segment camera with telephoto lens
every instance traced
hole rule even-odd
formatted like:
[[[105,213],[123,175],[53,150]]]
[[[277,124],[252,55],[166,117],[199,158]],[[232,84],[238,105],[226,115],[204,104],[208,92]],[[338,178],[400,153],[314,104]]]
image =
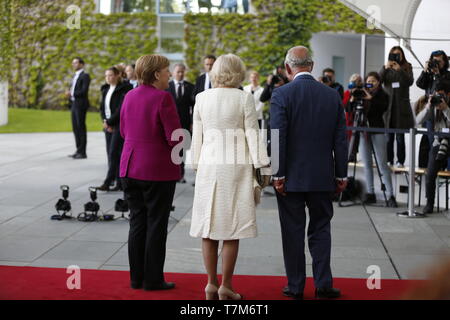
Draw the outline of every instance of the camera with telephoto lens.
[[[364,88],[365,87],[361,84],[356,85],[356,84],[352,82],[352,83],[349,84],[349,89],[354,91],[351,91],[351,95],[357,100],[362,100],[366,95],[365,91],[363,90]],[[353,90],[354,89],[356,90]]]
[[[399,64],[400,64],[401,60],[400,54],[389,54],[388,62],[389,61],[395,62]]]
[[[449,140],[448,138],[442,138],[440,143],[438,152],[436,156],[436,160],[439,161],[443,161],[447,159],[448,158]],[[443,102],[448,104],[448,100],[446,96],[442,94],[436,94],[431,97],[431,102],[430,100],[432,112],[434,112],[434,108],[439,105]]]
[[[331,77],[327,76],[324,76],[323,75],[322,80],[323,83],[329,85],[327,84],[332,84],[333,81]]]
[[[428,64],[429,71],[430,70],[435,69],[435,68],[439,69],[439,61],[435,59],[432,59]]]
[[[271,86],[275,86],[277,84],[281,81],[281,78],[277,75],[273,75],[273,76],[270,83]]]

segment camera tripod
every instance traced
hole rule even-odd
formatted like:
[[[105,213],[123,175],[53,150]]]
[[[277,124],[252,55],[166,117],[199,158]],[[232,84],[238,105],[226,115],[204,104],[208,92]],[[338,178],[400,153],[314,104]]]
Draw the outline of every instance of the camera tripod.
[[[386,194],[386,187],[382,179],[383,175],[379,167],[378,161],[371,136],[367,131],[365,138],[369,148],[371,149],[371,154],[374,158],[377,171],[380,181],[381,187],[387,207],[388,205],[388,200]],[[364,114],[364,108],[362,100],[358,100],[355,112],[355,117],[353,123],[353,127],[367,127],[367,120]],[[360,141],[362,132],[354,131],[351,138],[349,146],[349,159],[353,154],[354,148],[359,146]],[[355,156],[353,168],[353,179],[356,184],[356,166],[357,162],[356,160],[358,152],[357,149],[354,154]],[[339,197],[339,203],[338,201],[340,207],[347,207],[358,204],[354,201],[348,205],[342,205],[342,192]],[[373,168],[366,168],[367,170],[371,170]]]

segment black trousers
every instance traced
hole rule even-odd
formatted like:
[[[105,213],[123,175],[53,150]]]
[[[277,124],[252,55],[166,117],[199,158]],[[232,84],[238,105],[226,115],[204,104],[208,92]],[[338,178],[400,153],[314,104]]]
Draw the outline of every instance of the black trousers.
[[[168,222],[176,185],[176,181],[142,181],[129,178],[123,178],[122,183],[124,188],[125,198],[128,202],[130,210],[130,226],[128,242],[128,250],[130,269],[130,275],[131,283],[137,285],[142,283],[147,286],[158,285],[164,281],[164,276],[163,271],[165,259]]]
[[[83,155],[86,155],[87,137],[86,120],[86,116],[87,110],[82,108],[75,108],[72,103],[71,111],[72,121],[72,126],[75,138],[76,146],[76,153]]]
[[[112,182],[116,181],[119,186],[121,183],[119,177],[120,164],[120,160],[123,147],[124,141],[120,134],[120,130],[117,128],[111,133],[104,130],[105,134],[107,154],[108,158],[108,170],[106,178],[104,184],[110,185]]]
[[[398,134],[390,133],[387,145],[387,158],[388,162],[394,164],[394,142],[396,139],[397,143],[397,160],[400,164],[404,164],[405,162],[406,155],[405,150],[405,139],[404,134]]]
[[[310,219],[307,232],[309,249],[312,257],[314,282],[316,288],[331,288],[333,284],[330,262],[331,252],[331,241],[330,222],[333,216],[332,193],[328,192],[288,193],[285,197],[276,192],[277,197],[282,235],[283,254],[289,290],[294,293],[303,293],[306,279],[306,268],[304,248],[305,244],[306,207],[308,207]]]
[[[426,177],[426,192],[427,204],[434,206],[435,195],[436,191],[436,182],[437,176],[439,171],[443,170],[447,165],[447,159],[440,161],[435,160],[440,146],[436,146],[431,148],[429,153],[427,170]]]

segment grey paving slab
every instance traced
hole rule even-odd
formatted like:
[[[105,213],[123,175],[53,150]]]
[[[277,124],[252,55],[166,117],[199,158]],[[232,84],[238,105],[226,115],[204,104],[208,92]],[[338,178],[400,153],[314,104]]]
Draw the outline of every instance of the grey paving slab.
[[[98,269],[102,266],[102,262],[96,261],[84,261],[77,258],[75,259],[50,259],[40,258],[28,264],[28,266],[37,267],[60,268],[64,269],[74,265],[80,267],[80,269]]]
[[[128,253],[128,244],[126,243],[113,255],[107,260],[103,263],[103,266],[129,266]]]
[[[83,268],[110,270],[128,270],[127,240],[128,236],[128,221],[85,223],[77,221],[50,221],[50,215],[55,213],[54,203],[61,197],[60,184],[70,185],[70,198],[74,217],[83,210],[83,205],[90,200],[88,186],[99,186],[105,177],[107,164],[104,134],[89,132],[88,137],[88,159],[77,161],[66,156],[74,152],[73,133],[0,135],[0,222],[0,265],[27,265],[64,268],[71,264],[76,264]],[[429,263],[437,263],[450,249],[450,214],[444,212],[432,215],[422,220],[398,219],[395,212],[406,210],[406,195],[396,193],[402,208],[392,209],[382,207],[382,195],[378,191],[379,207],[367,207],[355,206],[344,208],[336,206],[332,224],[332,269],[335,277],[368,278],[367,265],[380,265],[383,279],[397,278],[397,272],[404,278],[415,277],[414,271]],[[236,267],[236,274],[275,275],[284,275],[280,225],[276,199],[272,189],[268,188],[257,210],[258,238],[241,240],[238,261]],[[191,213],[194,191],[195,173],[187,167],[185,184],[177,184],[174,200],[175,210],[171,214],[167,244],[166,272],[205,273],[201,251],[201,240],[189,236]],[[103,212],[121,215],[113,210],[115,201],[123,194],[98,192],[98,201]],[[305,251],[307,274],[312,277],[311,259],[305,238]],[[402,176],[396,178],[396,189],[405,182]],[[379,189],[379,182],[375,179],[376,188]],[[361,178],[362,170],[356,173]]]
[[[63,241],[65,238],[28,236],[18,235],[8,235],[1,238],[0,253],[0,260],[14,261],[31,262]]]
[[[69,237],[82,229],[86,226],[77,222],[76,220],[67,220],[59,221],[51,220],[47,217],[43,217],[38,220],[26,226],[15,232],[15,235],[19,236],[23,235],[28,237],[39,236],[65,238]]]
[[[85,241],[66,240],[40,257],[40,259],[48,260],[79,261],[87,261],[104,262],[112,256],[122,247],[123,243],[119,242],[107,242]]]
[[[393,253],[392,258],[394,263],[397,267],[401,275],[402,279],[426,279],[430,270],[430,268],[439,264],[444,261],[445,258],[448,258],[448,255],[441,255],[438,253],[434,255],[430,254],[397,254]]]

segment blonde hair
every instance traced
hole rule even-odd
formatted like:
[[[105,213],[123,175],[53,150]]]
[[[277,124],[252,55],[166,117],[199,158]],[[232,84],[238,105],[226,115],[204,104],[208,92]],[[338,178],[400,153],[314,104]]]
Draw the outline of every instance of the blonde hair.
[[[153,83],[156,79],[155,73],[162,70],[170,65],[170,61],[165,57],[161,55],[152,54],[150,55],[145,55],[140,57],[136,62],[135,72],[137,79],[140,84],[144,84],[149,85]]]
[[[246,70],[245,66],[243,62],[237,55],[231,54],[227,54],[221,56],[216,60],[210,73],[211,80],[214,87],[218,87],[221,86],[238,88],[245,79]]]

